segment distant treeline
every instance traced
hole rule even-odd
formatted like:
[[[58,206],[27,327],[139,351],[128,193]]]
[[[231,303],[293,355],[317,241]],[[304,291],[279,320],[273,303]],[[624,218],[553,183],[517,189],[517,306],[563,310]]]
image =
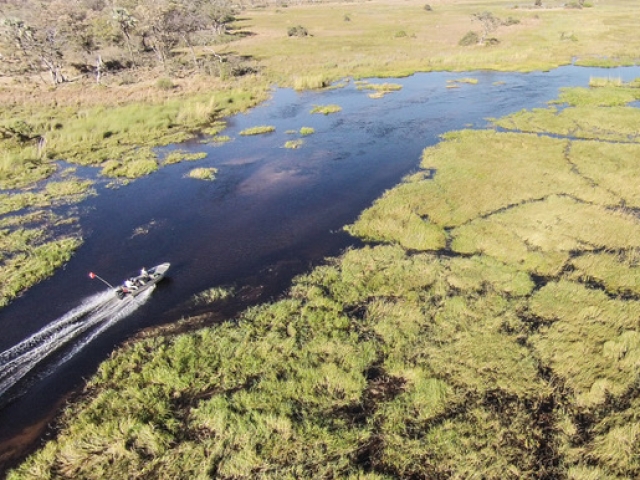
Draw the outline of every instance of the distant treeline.
[[[0,75],[10,76],[39,74],[48,81],[58,84],[80,75],[94,75],[98,82],[105,72],[128,69],[136,67],[193,68],[200,70],[222,62],[223,58],[217,54],[213,46],[225,38],[228,26],[242,5],[226,0],[124,0],[117,2],[110,0],[8,0],[0,3]]]

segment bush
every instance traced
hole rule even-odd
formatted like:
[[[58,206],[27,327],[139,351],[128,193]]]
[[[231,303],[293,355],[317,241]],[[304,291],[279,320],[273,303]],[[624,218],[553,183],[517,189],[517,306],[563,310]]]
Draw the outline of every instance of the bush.
[[[308,36],[308,32],[306,28],[300,25],[292,27],[291,26],[288,30],[288,36],[291,37],[293,36],[302,37]]]
[[[428,4],[427,4],[424,6],[424,10],[427,11],[433,11],[432,7]]]
[[[474,45],[479,43],[479,36],[476,32],[472,31],[470,31],[457,43],[461,46],[469,46]]]
[[[174,88],[176,86],[171,79],[165,77],[163,78],[159,78],[156,82],[156,87],[160,89],[161,90],[170,90]]]
[[[512,17],[508,17],[503,23],[504,26],[509,26],[516,25],[521,23],[519,19],[516,19]]]

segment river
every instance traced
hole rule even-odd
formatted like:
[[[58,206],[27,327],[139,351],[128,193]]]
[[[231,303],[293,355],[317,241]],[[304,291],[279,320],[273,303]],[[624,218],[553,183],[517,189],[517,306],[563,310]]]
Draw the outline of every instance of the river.
[[[640,68],[597,69],[568,66],[548,72],[518,73],[479,72],[455,73],[425,73],[399,79],[370,80],[374,83],[394,82],[403,88],[377,100],[368,97],[369,90],[359,90],[355,82],[320,92],[298,92],[288,89],[275,89],[270,100],[247,113],[227,119],[228,127],[223,133],[234,140],[216,146],[196,140],[177,146],[184,151],[208,153],[205,159],[168,166],[151,175],[114,190],[100,180],[97,185],[98,194],[79,205],[80,224],[86,241],[67,265],[49,279],[37,285],[0,312],[0,352],[6,352],[30,337],[48,335],[47,326],[59,323],[61,329],[85,317],[100,319],[89,329],[64,330],[71,340],[59,353],[42,359],[10,392],[17,397],[0,409],[0,474],[55,432],[47,426],[64,403],[116,347],[146,328],[174,323],[186,317],[207,313],[214,319],[230,318],[246,306],[273,299],[285,293],[293,277],[359,243],[341,230],[344,225],[354,221],[360,212],[419,165],[422,149],[438,142],[441,133],[464,128],[484,128],[488,120],[523,109],[543,107],[558,95],[559,87],[588,85],[589,77],[621,77],[625,82],[640,76]],[[103,309],[97,318],[91,302],[100,302],[106,287],[87,276],[90,270],[115,283],[135,273],[142,266],[151,266],[171,261],[168,279],[159,284],[151,295],[120,316]],[[238,297],[218,309],[195,305],[193,295],[214,286],[234,287]],[[195,167],[217,167],[218,176],[213,183],[184,177],[187,172]],[[241,130],[258,125],[275,125],[275,133],[248,137],[238,135]],[[283,148],[286,141],[298,139],[300,127],[312,127],[316,132],[303,138],[305,144],[296,149]],[[325,116],[310,113],[314,105],[339,104],[343,111]],[[78,169],[80,175],[95,175],[94,169]],[[478,79],[476,84],[455,81],[467,78]]]

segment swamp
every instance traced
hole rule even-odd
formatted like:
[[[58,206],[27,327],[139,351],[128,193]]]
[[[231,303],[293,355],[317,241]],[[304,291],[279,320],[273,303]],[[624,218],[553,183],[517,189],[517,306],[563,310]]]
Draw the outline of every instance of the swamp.
[[[107,87],[130,92],[130,99],[81,93],[104,86],[61,85],[37,90],[29,100],[23,84],[3,87],[4,150],[0,165],[1,322],[7,331],[2,340],[1,368],[10,371],[12,348],[67,310],[92,291],[74,278],[93,262],[112,273],[172,252],[173,277],[124,320],[97,326],[93,352],[56,358],[61,370],[76,379],[52,394],[47,408],[27,391],[46,392],[46,377],[38,377],[4,407],[0,419],[31,405],[49,411],[36,427],[25,422],[12,437],[28,437],[0,452],[7,478],[431,478],[631,479],[640,476],[640,135],[640,74],[635,33],[640,1],[579,2],[440,1],[431,3],[381,1],[246,6],[232,24],[245,34],[220,47],[252,60],[252,73],[232,78],[158,81],[153,89],[127,85]],[[25,141],[19,134],[46,132],[46,147]],[[469,46],[460,42],[471,30],[486,41]],[[64,377],[47,371],[50,386]]]

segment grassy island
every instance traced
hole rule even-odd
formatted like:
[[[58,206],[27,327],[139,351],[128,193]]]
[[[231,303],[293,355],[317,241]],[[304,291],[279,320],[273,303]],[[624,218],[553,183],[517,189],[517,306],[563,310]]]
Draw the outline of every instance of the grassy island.
[[[247,310],[236,321],[179,335],[157,335],[119,348],[89,381],[81,399],[66,407],[58,435],[9,473],[9,479],[76,478],[333,478],[366,479],[419,478],[552,479],[631,479],[640,476],[640,196],[637,185],[640,174],[640,110],[628,104],[640,97],[638,82],[593,82],[590,88],[566,89],[550,108],[519,112],[494,121],[496,128],[449,132],[438,145],[424,150],[420,169],[379,199],[347,230],[369,243],[296,278],[286,298]],[[268,80],[291,86],[300,70],[323,79],[344,76],[393,76],[422,70],[495,68],[529,70],[567,64],[575,56],[582,65],[635,63],[640,40],[630,19],[640,12],[640,2],[544,2],[513,8],[513,1],[442,1],[433,4],[380,2],[270,7],[246,12],[239,25],[254,32],[233,47],[263,60],[264,74],[240,81],[223,95],[240,95],[248,104],[266,96]],[[215,107],[199,109],[210,101],[179,101],[167,86],[166,99],[148,102],[140,124],[160,123],[135,140],[149,146],[174,141],[211,122]],[[52,128],[50,148],[78,161],[106,167],[109,161],[125,162],[128,131],[99,123],[110,115],[97,113],[88,144],[99,145],[119,138],[113,159],[98,147],[90,156],[76,155],[74,132],[88,122],[78,120],[79,111],[101,112],[101,106],[63,109],[63,128]],[[69,245],[45,244],[46,236],[12,227],[0,236],[2,243],[32,245],[50,260],[52,268],[65,261]],[[46,193],[26,192],[3,195],[0,205],[10,213],[29,205],[29,220],[51,201]],[[8,185],[28,185],[51,174],[54,156],[4,177]],[[489,42],[463,47],[458,43],[472,29]],[[50,107],[15,104],[5,112],[50,112]],[[502,19],[513,18],[482,33],[487,11]],[[287,37],[287,26],[303,25],[310,35]]]

